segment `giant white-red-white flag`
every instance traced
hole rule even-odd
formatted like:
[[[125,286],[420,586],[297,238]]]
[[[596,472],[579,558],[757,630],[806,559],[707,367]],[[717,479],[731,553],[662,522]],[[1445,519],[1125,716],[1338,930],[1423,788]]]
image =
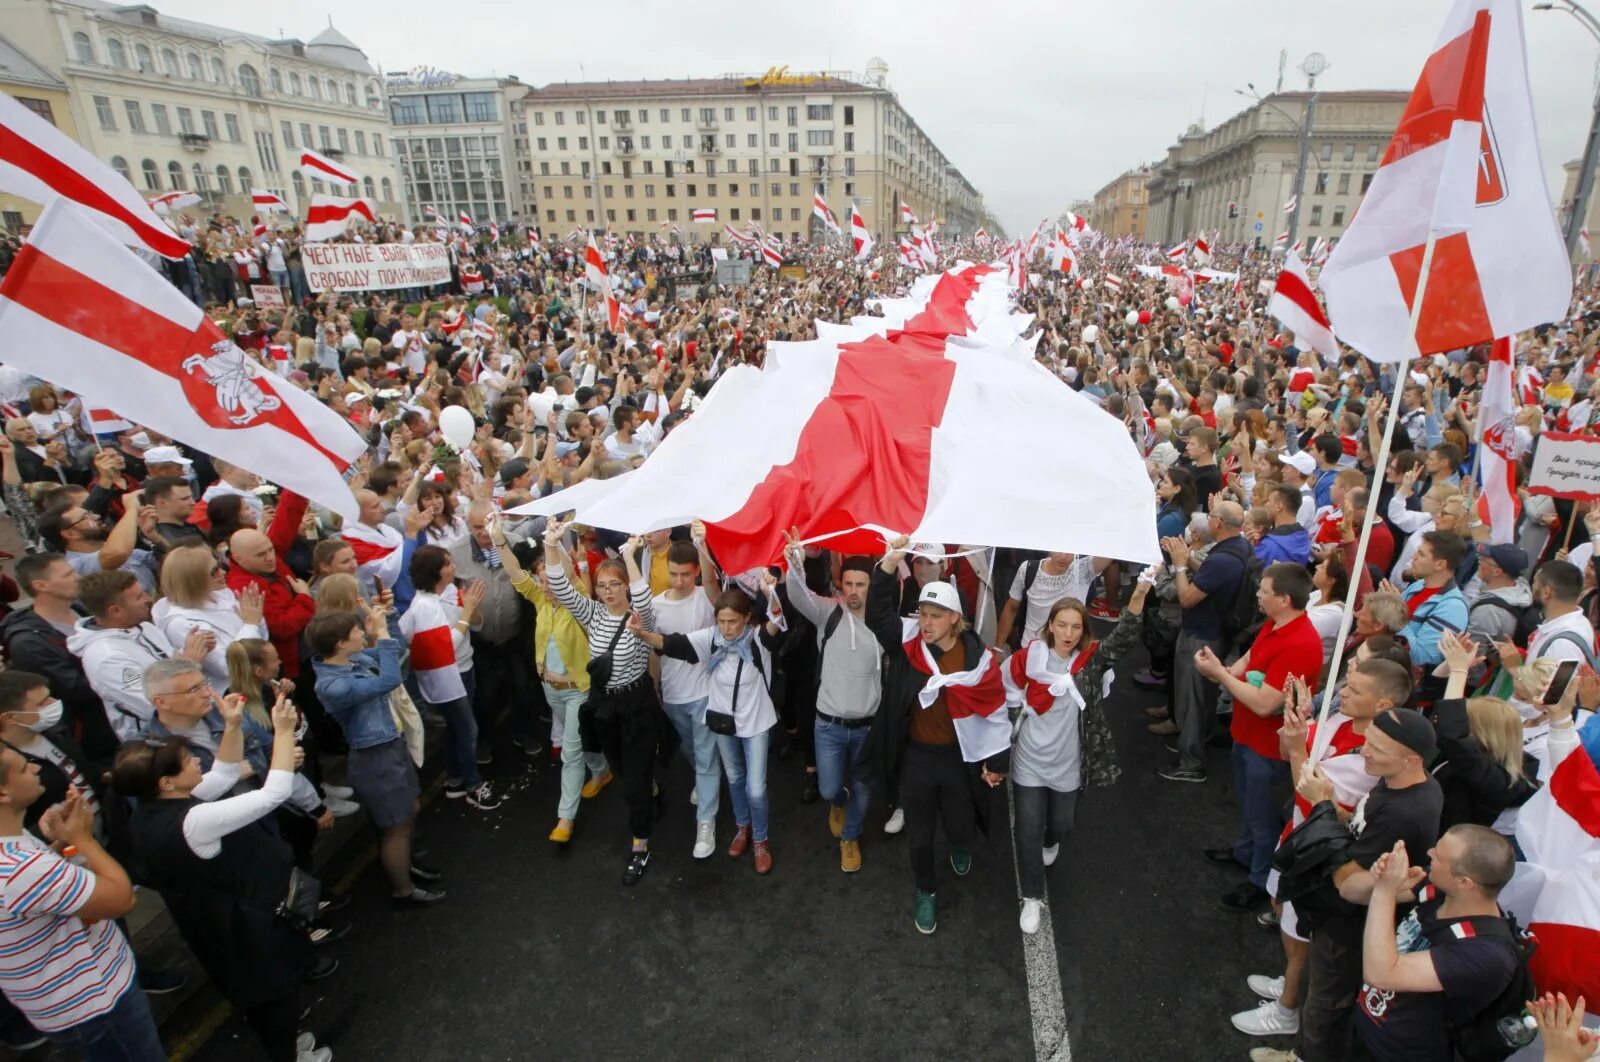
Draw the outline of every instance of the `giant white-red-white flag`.
[[[850,209],[851,234],[854,251],[854,260],[858,262],[864,261],[868,257],[875,246],[875,242],[856,204],[852,202]]]
[[[289,212],[288,204],[278,195],[274,192],[257,189],[251,189],[252,204],[255,209],[265,212]]]
[[[362,218],[374,224],[377,220],[375,206],[371,200],[336,196],[323,193],[313,193],[308,210],[305,229],[306,241],[315,242],[333,239],[343,235],[354,220]]]
[[[986,265],[919,279],[906,299],[882,300],[883,317],[858,318],[826,338],[796,343],[770,343],[763,367],[737,366],[724,372],[712,397],[619,486],[590,493],[575,509],[583,522],[632,532],[675,525],[698,516],[707,522],[711,545],[727,571],[742,571],[778,559],[791,525],[807,537],[831,535],[826,547],[845,553],[882,553],[885,528],[924,541],[1012,545],[1151,561],[1160,556],[1154,533],[1155,505],[1141,455],[1122,425],[1030,359],[1005,354],[1021,336],[1027,317],[1012,312],[1004,276]],[[1015,440],[1035,457],[1023,465],[989,460],[977,442],[999,420],[1024,436]],[[1085,452],[1097,455],[1090,467],[1073,472]]]
[[[1267,305],[1267,313],[1293,332],[1299,345],[1315,350],[1326,359],[1337,358],[1337,346],[1332,328],[1312,288],[1308,271],[1297,253],[1291,248],[1285,255],[1284,262]]]
[[[1516,488],[1517,447],[1514,417],[1517,407],[1514,396],[1512,339],[1503,337],[1495,340],[1492,346],[1479,409],[1479,419],[1482,447],[1480,454],[1483,494],[1479,504],[1482,517],[1490,527],[1492,543],[1513,543],[1520,504]]]
[[[367,447],[348,423],[311,395],[267,370],[239,349],[202,310],[70,202],[59,199],[46,209],[0,286],[0,346],[9,364],[85,396],[86,403],[113,400],[118,411],[142,425],[261,475],[353,520],[359,514],[342,473]]]
[[[61,198],[71,199],[90,211],[95,220],[125,244],[142,247],[172,260],[187,257],[191,246],[162,221],[129,182],[51,124],[5,93],[0,91],[0,191],[46,206]]]
[[[591,231],[585,253],[585,277],[604,299],[609,329],[613,331],[617,329],[620,318],[620,304],[614,293],[607,266]]]
[[[301,165],[314,171],[318,176],[340,184],[355,185],[360,183],[361,175],[348,167],[310,149],[306,149],[302,151]]]
[[[1351,224],[1324,266],[1319,281],[1341,340],[1374,359],[1391,362],[1482,343],[1563,318],[1572,292],[1567,257],[1547,194],[1529,89],[1521,9],[1516,0],[1456,0],[1381,164]],[[1435,241],[1431,267],[1413,338],[1410,316],[1430,233]]]

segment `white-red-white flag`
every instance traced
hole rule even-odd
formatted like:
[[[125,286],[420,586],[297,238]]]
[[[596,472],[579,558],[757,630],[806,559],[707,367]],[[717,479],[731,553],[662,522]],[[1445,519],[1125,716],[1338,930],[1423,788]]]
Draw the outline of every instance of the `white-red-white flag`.
[[[1529,92],[1521,9],[1514,0],[1456,0],[1418,81],[1389,148],[1352,222],[1318,278],[1342,340],[1375,360],[1391,362],[1486,342],[1565,317],[1571,291],[1567,257],[1548,197]],[[1429,236],[1435,240],[1431,268],[1413,337],[1410,316]]]
[[[1511,338],[1505,337],[1494,340],[1492,346],[1479,408],[1480,454],[1483,494],[1480,504],[1484,520],[1490,527],[1492,543],[1510,543],[1514,541],[1516,521],[1520,505],[1516,489],[1517,445],[1514,418],[1517,409],[1513,384],[1513,351]]]
[[[354,520],[359,513],[342,474],[367,446],[346,421],[308,393],[268,371],[226,337],[208,315],[70,202],[60,199],[46,209],[0,286],[0,346],[9,364],[82,395],[91,403],[114,387],[118,411],[153,430],[256,473]]]
[[[715,208],[694,208],[691,213],[691,221],[695,223],[714,223],[717,219],[717,212]]]
[[[289,206],[280,196],[273,192],[259,189],[251,189],[251,196],[254,209],[266,212],[289,212]]]
[[[1592,260],[1593,256],[1591,246],[1590,237],[1587,228],[1583,227],[1579,232],[1577,241],[1580,252],[1582,256],[1585,260]]]
[[[742,245],[748,245],[756,242],[756,237],[744,233],[736,229],[729,223],[725,223],[724,227],[724,231],[730,240]]]
[[[903,224],[914,226],[918,224],[918,218],[908,203],[902,202],[900,207],[901,215],[901,220]]]
[[[154,196],[149,201],[150,207],[158,215],[168,215],[173,211],[202,202],[202,197],[193,191],[183,190],[175,190]]]
[[[1124,282],[1122,278],[1115,274],[1107,272],[1103,276],[1102,280],[1105,286],[1115,292],[1119,292],[1123,286]]]
[[[1209,240],[1201,236],[1196,236],[1192,243],[1192,250],[1197,265],[1204,266],[1210,265],[1212,258],[1211,244]]]
[[[1294,214],[1298,203],[1298,194],[1290,196],[1288,200],[1284,203],[1283,210],[1283,214]]]
[[[1168,249],[1165,256],[1171,261],[1175,262],[1179,262],[1183,260],[1187,257],[1189,251],[1189,247],[1187,243],[1181,243]]]
[[[305,238],[311,242],[333,239],[343,235],[354,220],[361,218],[371,223],[376,223],[376,211],[373,202],[365,199],[334,196],[322,193],[313,193],[308,211],[305,229]]]
[[[88,403],[83,403],[80,425],[84,433],[92,435],[103,435],[114,434],[129,430],[133,427],[132,423],[110,408],[95,406]]]
[[[60,198],[72,200],[91,212],[95,220],[128,246],[140,246],[172,260],[187,257],[191,246],[162,221],[129,182],[80,145],[6,93],[0,91],[0,190],[46,207]]]
[[[1267,305],[1267,313],[1293,332],[1299,345],[1314,350],[1326,359],[1336,359],[1338,351],[1332,327],[1312,288],[1310,278],[1305,265],[1294,250],[1290,249],[1285,255],[1284,262]]]
[[[458,214],[457,225],[469,235],[475,232],[475,228],[471,215],[463,211]]]
[[[837,235],[840,231],[840,227],[833,212],[827,203],[820,188],[814,193],[813,210],[813,215],[821,220],[830,233]]]
[[[616,331],[620,317],[620,308],[618,299],[614,293],[607,266],[591,231],[585,253],[585,277],[604,299],[609,330]]]
[[[850,212],[851,235],[854,252],[854,260],[858,262],[864,261],[869,255],[875,246],[875,242],[856,204],[852,202]]]
[[[303,149],[301,159],[301,165],[315,172],[316,176],[341,184],[355,185],[360,183],[361,175],[348,167],[310,149]]]
[[[974,235],[974,240],[983,240],[987,238],[986,230],[980,226],[976,231]]]
[[[766,264],[777,270],[783,263],[781,247],[776,247],[762,240],[761,247],[762,257]]]

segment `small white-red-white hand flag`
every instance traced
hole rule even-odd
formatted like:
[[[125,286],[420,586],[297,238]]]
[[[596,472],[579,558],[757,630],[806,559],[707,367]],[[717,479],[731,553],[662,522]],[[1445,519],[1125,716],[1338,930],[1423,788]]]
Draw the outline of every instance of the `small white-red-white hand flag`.
[[[308,211],[305,229],[305,239],[313,242],[333,239],[343,235],[355,219],[362,218],[372,223],[376,223],[376,213],[374,205],[370,200],[335,196],[322,193],[313,193]]]
[[[1267,305],[1267,312],[1293,332],[1300,345],[1311,349],[1328,359],[1337,358],[1337,346],[1332,328],[1312,288],[1310,278],[1305,265],[1295,250],[1289,249]]]
[[[316,176],[336,183],[352,185],[360,183],[361,175],[343,164],[309,149],[302,151],[301,162],[302,166],[315,171]]]
[[[856,204],[852,202],[850,211],[851,234],[854,251],[854,260],[858,262],[863,261],[869,256],[875,245],[873,238]]]
[[[604,299],[606,307],[608,326],[613,332],[617,329],[620,317],[620,309],[619,302],[613,291],[612,283],[607,266],[591,231],[585,253],[585,277]]]

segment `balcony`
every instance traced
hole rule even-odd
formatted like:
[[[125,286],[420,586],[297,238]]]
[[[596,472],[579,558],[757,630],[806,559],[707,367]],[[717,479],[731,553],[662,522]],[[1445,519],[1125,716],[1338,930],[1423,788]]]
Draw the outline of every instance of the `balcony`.
[[[614,154],[621,156],[632,156],[636,154],[636,150],[632,138],[618,138],[615,141],[615,145]]]
[[[187,132],[181,132],[179,136],[180,141],[184,148],[191,151],[202,152],[208,148],[212,138],[207,133]]]
[[[698,153],[702,155],[717,155],[721,153],[721,147],[715,135],[699,137],[698,149]]]

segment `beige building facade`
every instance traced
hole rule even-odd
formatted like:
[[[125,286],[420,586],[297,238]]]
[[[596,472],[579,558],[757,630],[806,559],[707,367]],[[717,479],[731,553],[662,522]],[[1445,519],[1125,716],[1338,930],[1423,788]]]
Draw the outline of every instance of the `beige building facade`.
[[[881,63],[869,74],[791,72],[777,67],[760,74],[659,81],[556,83],[531,90],[521,102],[529,147],[524,169],[539,223],[547,233],[610,225],[616,231],[648,235],[675,224],[685,236],[700,242],[722,233],[725,223],[743,230],[751,221],[785,239],[808,239],[813,233],[813,197],[820,185],[834,214],[846,230],[852,200],[879,243],[888,246],[904,230],[899,207],[908,203],[921,222],[937,217],[947,234],[970,235],[984,215],[981,195],[944,156],[888,88]],[[696,209],[717,211],[714,224],[691,221]]]
[[[382,214],[403,215],[400,185],[389,142],[390,122],[382,83],[360,48],[330,26],[308,40],[270,40],[234,30],[168,16],[147,5],[115,5],[94,0],[6,0],[6,37],[62,81],[79,142],[130,180],[146,197],[179,189],[198,192],[204,200],[187,212],[251,215],[250,188],[278,191],[302,217],[313,191],[351,194],[348,186],[333,186],[298,165],[304,147],[334,159],[362,177],[355,191],[377,201]]]
[[[1153,167],[1146,187],[1149,201],[1146,239],[1163,244],[1175,243],[1201,232],[1217,231],[1222,243],[1245,243],[1270,248],[1278,235],[1289,228],[1284,206],[1297,191],[1295,181],[1302,127],[1309,96],[1305,91],[1273,94],[1210,130],[1192,125]],[[1298,189],[1298,239],[1318,242],[1341,237],[1377,169],[1410,94],[1403,91],[1317,92],[1303,186]]]
[[[1557,205],[1557,217],[1564,238],[1570,213],[1575,209],[1580,160],[1574,158],[1563,165],[1564,182]],[[1584,227],[1588,232],[1592,248],[1600,232],[1600,185],[1590,195]],[[1593,260],[1584,258],[1580,245],[1573,248],[1573,260],[1586,263]]]
[[[1151,175],[1151,167],[1140,167],[1123,172],[1096,192],[1086,216],[1091,227],[1104,235],[1119,237],[1131,235],[1140,241],[1144,240],[1149,215],[1147,185]]]
[[[0,35],[0,90],[10,95],[38,116],[54,125],[68,136],[77,139],[77,130],[68,96],[66,83],[6,37]],[[42,207],[32,202],[0,193],[0,229],[18,234],[37,220]]]

